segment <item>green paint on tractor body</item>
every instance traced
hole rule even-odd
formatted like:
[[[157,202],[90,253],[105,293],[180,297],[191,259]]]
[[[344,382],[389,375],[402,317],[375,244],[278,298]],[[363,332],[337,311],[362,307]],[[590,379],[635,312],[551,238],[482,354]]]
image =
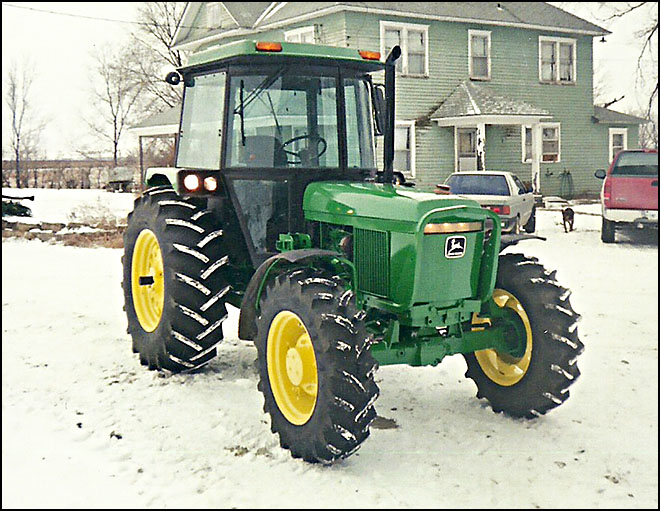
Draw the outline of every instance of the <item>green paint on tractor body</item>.
[[[396,315],[401,324],[410,327],[439,327],[468,320],[492,294],[499,247],[500,227],[495,214],[479,207],[475,201],[454,196],[443,196],[403,189],[388,184],[315,182],[309,185],[305,192],[303,206],[306,220],[324,223],[326,230],[352,228],[352,257],[357,273],[357,288],[365,308],[375,308]],[[448,233],[425,234],[425,229],[429,224],[446,226]],[[459,252],[447,254],[454,241],[462,245]],[[469,223],[477,227],[465,233],[457,227]],[[492,225],[489,238],[485,239],[487,225]],[[321,245],[326,241],[322,231]]]

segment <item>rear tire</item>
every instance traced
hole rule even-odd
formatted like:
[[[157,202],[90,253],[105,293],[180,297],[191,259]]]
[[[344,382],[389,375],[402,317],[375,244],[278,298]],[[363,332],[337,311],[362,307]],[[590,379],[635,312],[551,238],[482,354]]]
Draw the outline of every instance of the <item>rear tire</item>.
[[[601,236],[601,240],[605,243],[615,243],[615,231],[616,231],[614,222],[608,220],[603,217],[602,220]]]
[[[531,215],[524,227],[525,232],[529,233],[533,233],[535,232],[536,220],[536,210],[535,206],[533,206]]]
[[[196,369],[209,362],[216,354],[216,347],[223,338],[222,323],[227,316],[224,298],[231,289],[227,276],[227,257],[223,255],[222,231],[210,212],[177,195],[168,185],[147,190],[136,200],[133,212],[129,214],[127,228],[124,234],[123,286],[128,324],[128,333],[132,336],[134,352],[139,354],[140,362],[152,369],[166,369],[173,372]]]
[[[513,308],[528,329],[525,354],[518,360],[490,349],[464,355],[468,366],[466,377],[473,379],[478,387],[477,397],[487,399],[493,410],[517,417],[533,418],[542,415],[566,401],[570,395],[568,389],[580,375],[576,360],[585,348],[578,338],[576,323],[580,316],[574,312],[569,301],[569,291],[559,285],[554,278],[554,273],[548,273],[535,259],[518,254],[508,254],[500,257],[496,285],[496,294],[501,293],[502,301],[498,305]]]
[[[380,393],[373,376],[378,367],[369,350],[371,338],[366,332],[361,313],[356,307],[354,294],[346,288],[341,280],[325,272],[308,269],[298,269],[278,276],[266,289],[261,299],[255,341],[258,354],[260,380],[258,386],[264,396],[264,411],[271,416],[271,431],[279,435],[280,445],[291,452],[292,456],[310,462],[332,463],[353,454],[369,435],[369,428],[376,415],[373,404]]]

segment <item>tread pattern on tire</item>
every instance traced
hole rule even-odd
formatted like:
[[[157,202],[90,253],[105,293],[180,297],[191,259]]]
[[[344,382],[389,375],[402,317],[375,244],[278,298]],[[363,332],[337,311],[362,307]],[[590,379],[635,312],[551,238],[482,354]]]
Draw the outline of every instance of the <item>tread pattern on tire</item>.
[[[291,452],[292,456],[306,461],[330,464],[353,454],[369,435],[369,428],[376,415],[374,404],[379,394],[374,375],[378,366],[369,349],[372,339],[364,327],[362,314],[357,310],[353,293],[345,288],[340,278],[331,276],[325,272],[304,268],[281,274],[268,285],[261,299],[255,341],[258,353],[260,381],[257,386],[264,396],[264,411],[271,416],[271,431],[279,435],[280,445]],[[313,415],[306,424],[299,426],[292,425],[281,413],[271,391],[266,360],[268,330],[275,315],[282,310],[291,310],[301,317],[312,338],[317,362],[319,385],[317,400]]]
[[[223,298],[230,290],[227,274],[219,269],[227,265],[228,260],[222,249],[222,232],[211,215],[188,200],[178,196],[170,186],[159,186],[147,190],[135,200],[134,210],[128,215],[128,225],[124,235],[123,282],[128,327],[127,331],[133,338],[133,351],[139,354],[140,362],[152,369],[164,369],[174,372],[194,370],[211,361],[216,354],[216,346],[223,340],[222,323],[227,315]],[[163,260],[165,284],[165,301],[160,323],[154,332],[145,332],[140,325],[133,306],[131,283],[131,260],[135,241],[139,233],[146,228],[155,233],[159,243]]]
[[[474,380],[477,386],[477,398],[486,398],[495,412],[501,412],[516,417],[534,418],[543,415],[569,399],[569,387],[581,376],[576,362],[578,357],[585,349],[578,337],[577,326],[581,316],[574,312],[569,300],[570,292],[555,280],[556,271],[549,272],[533,257],[527,257],[521,254],[508,254],[500,256],[496,287],[512,293],[521,303],[529,318],[532,330],[532,353],[530,365],[524,377],[517,383],[508,387],[498,385],[485,375],[473,353],[464,355],[468,366],[465,376]]]

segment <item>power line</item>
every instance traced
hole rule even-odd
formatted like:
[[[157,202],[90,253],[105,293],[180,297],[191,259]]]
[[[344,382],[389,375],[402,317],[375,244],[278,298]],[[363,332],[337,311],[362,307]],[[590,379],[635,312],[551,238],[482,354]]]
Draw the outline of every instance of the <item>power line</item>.
[[[154,26],[171,28],[164,25],[152,22],[146,22],[116,19],[68,13],[17,5],[4,2],[1,5],[4,6],[33,11],[56,15],[63,16],[109,22],[120,23],[144,26]],[[629,60],[628,58],[596,57],[592,60],[601,62],[606,61],[625,61]],[[445,58],[455,58],[462,59],[467,58],[467,54],[457,53],[447,53],[443,52],[442,55]],[[511,57],[504,55],[491,55],[489,58],[494,61],[496,60],[509,61]],[[203,27],[192,25],[181,25],[180,28],[199,29],[208,30],[209,27]],[[641,62],[657,63],[658,59],[651,59],[643,58]],[[222,25],[214,28],[217,29],[223,29]],[[634,43],[637,40],[626,40]]]
[[[2,6],[10,7],[55,15],[94,20],[128,24],[147,26],[170,27],[156,23],[116,19],[85,15],[61,12],[31,7],[15,5],[3,2]],[[206,29],[209,27],[202,27],[190,25],[181,25],[182,28],[201,29]],[[220,26],[215,28],[224,28]]]

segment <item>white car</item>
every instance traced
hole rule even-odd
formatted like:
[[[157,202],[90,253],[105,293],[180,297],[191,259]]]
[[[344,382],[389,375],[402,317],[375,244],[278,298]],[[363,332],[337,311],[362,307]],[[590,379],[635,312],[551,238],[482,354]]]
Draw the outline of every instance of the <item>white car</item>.
[[[491,210],[501,217],[502,233],[519,233],[522,229],[531,234],[535,231],[535,200],[531,189],[526,187],[518,177],[510,172],[498,171],[475,171],[471,172],[459,172],[452,174],[444,181],[450,188],[450,193],[467,197],[476,201],[482,206]]]

